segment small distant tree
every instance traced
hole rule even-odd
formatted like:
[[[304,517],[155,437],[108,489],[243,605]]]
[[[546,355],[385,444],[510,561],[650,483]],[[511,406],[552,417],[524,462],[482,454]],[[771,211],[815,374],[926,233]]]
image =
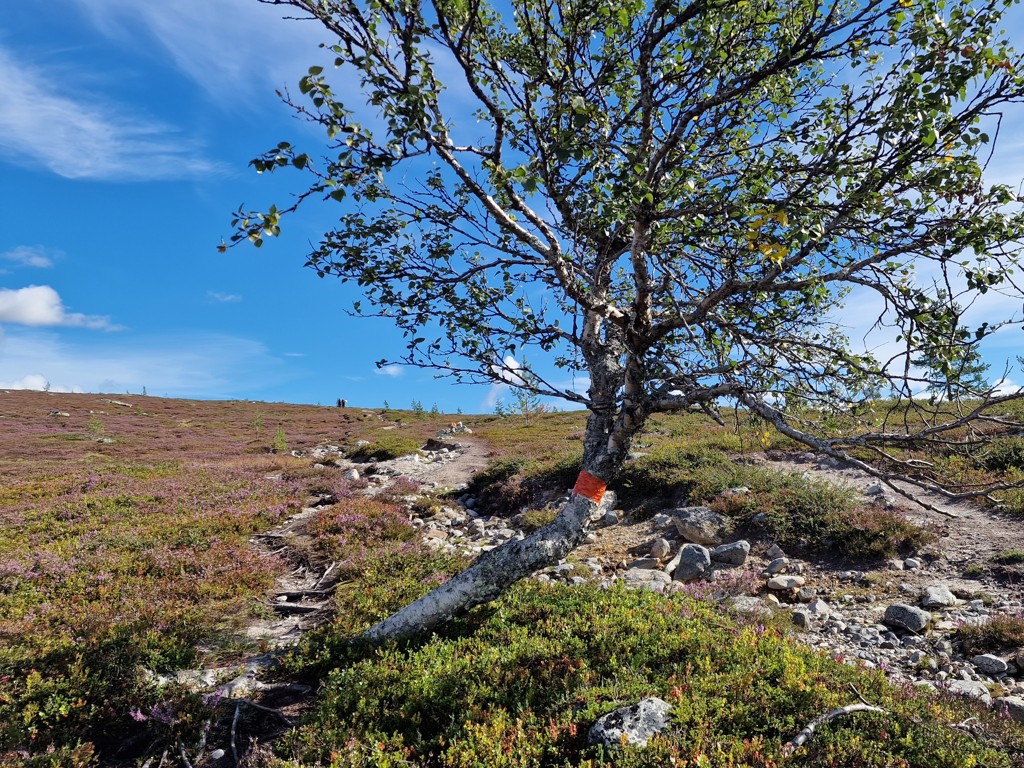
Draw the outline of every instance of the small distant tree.
[[[283,427],[279,426],[276,431],[271,447],[272,452],[277,453],[286,453],[288,450],[288,446],[285,432]]]
[[[919,356],[912,360],[912,364],[924,369],[928,392],[948,402],[964,398],[978,397],[992,388],[987,376],[989,366],[983,360],[976,340],[961,323],[962,309],[956,302],[951,302],[949,315],[936,319],[942,325],[926,343],[922,344]],[[940,295],[947,296],[943,290]]]
[[[610,0],[470,0],[267,0],[322,23],[341,74],[313,66],[287,103],[326,132],[327,151],[307,153],[284,141],[252,162],[259,173],[295,169],[309,180],[289,207],[237,212],[233,242],[261,243],[280,232],[281,218],[313,199],[339,205],[336,220],[307,259],[312,270],[356,284],[369,300],[355,311],[387,317],[407,334],[406,364],[432,368],[465,381],[505,383],[529,373],[533,394],[566,400],[589,410],[578,490],[551,525],[483,555],[465,572],[368,631],[370,638],[419,632],[496,595],[514,581],[557,560],[582,541],[595,504],[623,466],[632,441],[652,414],[700,409],[715,417],[721,401],[755,414],[795,441],[890,479],[907,472],[910,481],[937,490],[944,482],[912,462],[883,473],[846,450],[877,451],[899,466],[893,447],[934,441],[949,449],[951,436],[1008,400],[988,390],[960,414],[918,401],[910,361],[942,341],[940,329],[977,295],[997,288],[1020,297],[1011,276],[1018,263],[1024,223],[1014,186],[988,183],[983,172],[1002,109],[1024,99],[1024,63],[999,35],[1003,0],[886,0],[825,4],[812,0],[748,2]],[[849,297],[860,307],[873,296],[882,307],[877,324],[903,345],[897,357],[880,361],[848,342],[838,320]],[[868,390],[918,413],[899,430],[850,423]],[[588,390],[579,392],[537,367],[515,363],[525,353],[588,377]],[[377,110],[371,125],[360,123],[341,95]],[[800,414],[844,414],[842,433],[828,428],[834,421]],[[967,330],[980,341],[1002,324]],[[970,487],[945,489],[955,497],[983,490]],[[963,286],[945,297],[934,286]]]

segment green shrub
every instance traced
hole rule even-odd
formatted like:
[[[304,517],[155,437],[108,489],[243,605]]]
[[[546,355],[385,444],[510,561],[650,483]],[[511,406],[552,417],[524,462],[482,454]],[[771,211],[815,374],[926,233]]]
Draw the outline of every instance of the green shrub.
[[[385,435],[372,442],[358,447],[348,453],[349,458],[356,461],[386,461],[418,453],[421,443],[417,440],[399,435]]]
[[[1024,469],[1024,439],[1018,438],[1001,438],[992,442],[981,461],[983,468],[996,472],[1006,472],[1013,469]]]
[[[700,766],[846,766],[922,768],[958,768],[965,765],[1010,766],[1006,750],[1024,744],[1020,729],[983,712],[967,700],[928,699],[926,693],[890,685],[882,673],[853,668],[792,642],[772,628],[733,625],[712,605],[681,596],[665,598],[641,591],[520,584],[499,601],[450,624],[438,634],[398,644],[367,646],[337,642],[319,645],[317,669],[330,671],[306,723],[277,745],[286,765],[500,767],[526,768]],[[656,695],[673,704],[673,728],[644,749],[625,748],[613,754],[587,744],[587,730],[596,719],[618,706]],[[851,687],[890,713],[857,715],[833,721],[787,760],[781,746],[815,716],[851,702]],[[393,562],[385,579],[355,591],[364,608],[375,604],[371,593],[382,592],[393,605],[395,577],[410,584]],[[946,724],[980,716],[989,730],[984,741]]]
[[[1024,550],[1016,549],[1008,549],[1000,552],[993,556],[992,561],[998,564],[1007,565],[1024,564]]]
[[[970,655],[1000,651],[1024,646],[1024,615],[994,615],[987,623],[977,626],[965,625],[958,630],[957,635],[963,643],[965,655]]]

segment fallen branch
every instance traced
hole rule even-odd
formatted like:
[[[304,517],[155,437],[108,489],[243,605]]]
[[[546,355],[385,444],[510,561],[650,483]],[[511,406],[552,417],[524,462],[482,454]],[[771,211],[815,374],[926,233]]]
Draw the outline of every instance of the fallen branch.
[[[783,747],[783,754],[788,755],[810,740],[818,727],[838,717],[858,712],[869,711],[873,712],[886,713],[885,709],[867,704],[859,703],[833,710],[814,719],[810,723],[788,742]]]

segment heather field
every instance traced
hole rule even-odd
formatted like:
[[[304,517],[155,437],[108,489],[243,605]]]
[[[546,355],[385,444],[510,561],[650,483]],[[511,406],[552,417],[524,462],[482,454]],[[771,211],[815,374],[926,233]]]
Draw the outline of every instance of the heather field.
[[[90,744],[106,750],[130,728],[133,715],[158,702],[143,674],[226,662],[257,650],[239,641],[236,629],[261,610],[260,597],[293,564],[249,544],[249,537],[297,511],[310,494],[343,486],[335,476],[309,471],[310,462],[292,458],[285,450],[329,443],[344,445],[386,434],[378,412],[269,403],[184,401],[155,398],[13,391],[0,393],[0,657],[0,744],[45,751]],[[402,428],[407,438],[433,434],[438,420],[422,418]],[[324,523],[324,548],[329,548],[336,521]],[[5,753],[16,764],[23,751]],[[364,525],[363,537],[373,537],[375,530]]]
[[[575,585],[528,582],[429,637],[372,647],[353,641],[360,631],[465,567],[467,559],[425,547],[415,526],[455,500],[406,478],[392,479],[369,497],[367,479],[346,479],[345,462],[290,454],[335,445],[351,459],[381,461],[410,454],[459,416],[389,410],[14,391],[0,397],[0,766],[203,768],[243,766],[596,768],[600,766],[951,768],[1024,766],[1024,729],[963,699],[888,682],[883,670],[864,670],[794,641],[788,614],[739,621],[719,609],[707,584],[668,596],[591,581]],[[767,454],[792,455],[795,445],[736,414],[724,427],[695,415],[655,419],[613,490],[638,523],[684,498],[708,504],[749,528],[754,510],[763,512],[756,534],[815,559],[825,538],[847,559],[870,563],[935,542],[935,530],[904,521],[898,512],[858,503],[847,490],[761,465]],[[582,413],[537,413],[465,417],[469,441],[486,464],[468,490],[497,520],[529,508],[524,525],[542,525],[577,470]],[[274,615],[268,596],[297,569],[333,575],[328,608],[277,666],[260,674],[271,688],[249,694],[249,703],[167,681],[178,669],[236,669],[268,650],[243,630]],[[619,705],[653,694],[672,704],[673,731],[645,749],[608,750],[586,743],[590,723]],[[835,720],[795,752],[783,747],[811,719],[859,698],[886,710]],[[963,473],[1020,473],[1019,442],[1007,437],[991,455],[1003,463],[959,468]],[[994,633],[980,629],[967,639],[980,649],[1024,641],[1024,623],[1009,619]],[[313,516],[280,548],[274,534],[311,511]],[[1002,553],[1005,568],[1017,568],[1015,550]],[[740,484],[750,490],[742,499],[724,492]]]

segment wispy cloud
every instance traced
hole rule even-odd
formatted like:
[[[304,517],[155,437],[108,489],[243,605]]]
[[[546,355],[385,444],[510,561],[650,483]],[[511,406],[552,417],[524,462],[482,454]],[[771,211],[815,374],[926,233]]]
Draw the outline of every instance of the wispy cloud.
[[[96,93],[71,93],[67,78],[33,63],[16,59],[9,51],[0,46],[0,80],[4,85],[0,92],[0,146],[5,161],[31,167],[41,167],[65,178],[126,181],[189,178],[208,175],[219,170],[216,165],[199,157],[197,146],[170,126],[132,113],[127,107],[107,102]]]
[[[61,251],[48,249],[42,246],[29,246],[21,245],[0,254],[0,259],[24,266],[40,268],[49,268],[53,266],[55,259],[64,255]]]
[[[218,104],[238,104],[256,97],[272,97],[274,89],[287,84],[295,85],[311,64],[322,63],[326,55],[316,46],[330,37],[320,24],[282,20],[289,10],[248,0],[176,0],[172,2],[140,2],[136,0],[73,0],[100,33],[123,43],[151,48],[154,40],[177,68],[211,94]]]
[[[236,303],[242,301],[242,296],[237,294],[233,294],[214,291],[208,291],[207,295],[210,300],[221,303]]]
[[[109,317],[88,315],[68,312],[56,290],[48,285],[26,287],[19,289],[0,289],[0,323],[10,323],[34,327],[63,326],[105,330],[119,330],[119,327],[112,325]]]
[[[403,375],[404,371],[402,367],[397,365],[388,365],[375,370],[375,374],[391,377],[399,377]]]

